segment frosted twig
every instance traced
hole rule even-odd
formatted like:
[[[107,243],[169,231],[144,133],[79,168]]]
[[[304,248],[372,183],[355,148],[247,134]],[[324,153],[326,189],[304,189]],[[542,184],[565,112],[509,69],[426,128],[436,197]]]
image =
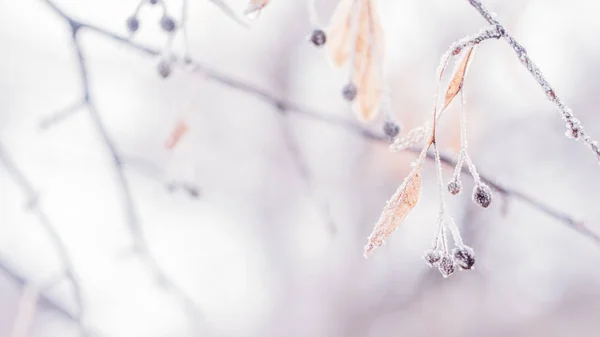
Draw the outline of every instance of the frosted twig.
[[[551,85],[538,67],[529,56],[525,48],[510,35],[507,32],[505,28],[487,9],[480,0],[468,0],[472,7],[474,7],[487,22],[492,25],[497,27],[505,40],[510,45],[521,62],[527,69],[543,90],[549,100],[555,104],[563,120],[566,124],[566,136],[577,140],[582,139],[583,143],[595,154],[600,164],[600,149],[597,141],[593,140],[585,131],[579,120],[575,117],[570,108],[566,106],[564,102],[560,99]]]
[[[0,144],[0,162],[6,169],[13,180],[23,192],[26,198],[28,208],[38,219],[43,228],[55,249],[64,271],[64,275],[69,281],[72,287],[74,300],[77,306],[77,310],[75,314],[82,336],[86,336],[87,333],[83,325],[84,307],[79,279],[77,277],[67,248],[61,237],[58,233],[55,226],[51,223],[41,205],[39,196],[30,182],[3,148],[2,144]]]

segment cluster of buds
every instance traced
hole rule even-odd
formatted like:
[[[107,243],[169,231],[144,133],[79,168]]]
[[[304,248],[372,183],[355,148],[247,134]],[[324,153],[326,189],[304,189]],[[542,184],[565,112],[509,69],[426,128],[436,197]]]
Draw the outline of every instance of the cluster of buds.
[[[142,7],[147,4],[150,5],[160,5],[162,12],[162,14],[158,24],[161,29],[170,36],[168,36],[167,44],[163,51],[163,55],[157,65],[156,70],[159,75],[164,78],[168,77],[172,71],[172,57],[169,57],[171,50],[171,46],[174,36],[178,29],[178,25],[174,18],[168,14],[164,1],[160,0],[141,0],[138,4],[134,12],[126,21],[127,30],[133,35],[139,30],[140,26],[139,13]]]
[[[469,270],[474,268],[475,260],[475,255],[474,251],[471,247],[464,245],[458,229],[454,221],[451,217],[444,219],[444,210],[442,207],[438,226],[438,230],[434,238],[432,248],[425,251],[423,258],[429,266],[438,268],[443,277],[447,277],[454,273],[456,269],[463,270]],[[450,251],[448,247],[447,233],[448,229],[452,234],[456,246]]]

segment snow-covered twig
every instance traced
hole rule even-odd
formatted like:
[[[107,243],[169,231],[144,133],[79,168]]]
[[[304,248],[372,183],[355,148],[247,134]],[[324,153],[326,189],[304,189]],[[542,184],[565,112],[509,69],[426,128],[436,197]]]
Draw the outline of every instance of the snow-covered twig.
[[[600,164],[600,148],[597,141],[593,140],[585,131],[581,123],[574,115],[571,109],[560,99],[551,85],[539,68],[529,56],[525,48],[515,39],[508,33],[506,29],[484,5],[480,0],[468,0],[469,2],[489,24],[498,27],[504,39],[512,48],[521,62],[527,69],[540,86],[546,95],[548,99],[556,105],[562,118],[566,124],[566,136],[577,140],[581,139],[586,146],[595,154],[598,161]]]

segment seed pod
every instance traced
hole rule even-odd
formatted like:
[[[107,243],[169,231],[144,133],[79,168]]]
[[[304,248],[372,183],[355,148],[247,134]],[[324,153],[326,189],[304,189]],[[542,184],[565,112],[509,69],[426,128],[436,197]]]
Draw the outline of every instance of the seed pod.
[[[166,15],[161,18],[160,25],[163,30],[167,32],[172,32],[175,30],[176,26],[175,21],[170,17]]]
[[[131,33],[133,33],[137,31],[139,27],[139,21],[136,16],[132,16],[128,18],[126,22],[127,28]]]
[[[456,263],[461,269],[466,270],[472,269],[475,262],[475,255],[474,251],[471,247],[465,246],[461,246],[453,249],[453,257]]]
[[[492,198],[491,189],[486,184],[482,183],[478,183],[474,188],[472,198],[475,203],[481,207],[486,208],[491,204]]]
[[[326,33],[323,30],[319,29],[315,29],[312,33],[310,39],[310,40],[315,46],[320,47],[322,46],[326,43],[327,39]]]
[[[439,263],[438,268],[444,278],[448,277],[449,276],[454,273],[455,269],[455,263],[451,255],[444,255],[441,259]]]
[[[400,130],[400,128],[398,124],[393,121],[387,120],[383,125],[383,129],[384,133],[388,138],[393,139],[399,134]]]
[[[423,258],[430,267],[436,266],[442,257],[441,251],[432,249],[427,249],[429,250],[426,250],[423,256]]]
[[[157,70],[161,77],[166,78],[169,76],[172,70],[171,64],[167,61],[166,60],[162,60],[158,63],[157,68]]]
[[[453,195],[455,195],[459,194],[462,190],[462,184],[460,180],[456,179],[452,179],[449,183],[447,187],[449,192]]]
[[[343,87],[342,92],[344,99],[350,102],[354,100],[357,94],[357,89],[355,85],[351,83],[349,83]]]

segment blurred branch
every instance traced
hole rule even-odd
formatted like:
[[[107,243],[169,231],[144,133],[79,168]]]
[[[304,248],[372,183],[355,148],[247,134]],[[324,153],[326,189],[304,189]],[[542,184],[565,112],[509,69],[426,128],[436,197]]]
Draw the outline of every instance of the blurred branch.
[[[600,164],[600,149],[597,142],[590,137],[584,130],[579,120],[573,114],[571,109],[564,104],[539,68],[529,56],[525,48],[508,33],[505,28],[483,4],[480,0],[469,0],[469,2],[489,24],[496,26],[502,34],[502,36],[513,49],[518,58],[537,82],[545,93],[548,99],[556,105],[562,118],[566,123],[567,130],[565,135],[576,140],[581,139],[588,148],[595,154],[598,161]]]
[[[66,246],[55,227],[50,221],[40,204],[39,196],[27,178],[17,166],[3,148],[2,144],[0,144],[0,161],[6,169],[12,178],[26,196],[28,210],[35,214],[57,252],[59,259],[61,262],[65,277],[70,281],[72,288],[74,297],[77,307],[76,313],[74,314],[75,320],[79,325],[82,335],[88,335],[82,322],[84,314],[84,308],[80,283],[75,273],[71,259]]]
[[[133,243],[134,252],[146,265],[153,275],[158,284],[167,292],[171,293],[175,298],[181,302],[183,310],[188,316],[191,325],[195,326],[198,320],[203,320],[204,314],[190,296],[172,280],[160,266],[150,249],[139,219],[129,183],[125,175],[123,161],[112,138],[109,134],[103,120],[98,111],[91,95],[88,72],[88,68],[80,40],[80,33],[82,29],[98,30],[89,25],[78,21],[71,17],[49,0],[42,0],[47,4],[61,17],[69,24],[71,31],[71,37],[75,54],[76,54],[84,101],[94,126],[110,155],[120,191],[127,223]]]
[[[235,78],[205,65],[199,61],[181,58],[174,58],[181,66],[206,78],[222,85],[253,96],[273,106],[277,112],[282,111],[293,113],[301,116],[348,130],[368,140],[387,143],[386,137],[365,128],[347,119],[328,115],[279,98],[268,91],[250,83]],[[557,210],[541,201],[534,198],[523,192],[505,187],[489,177],[482,175],[480,179],[505,196],[524,202],[532,207],[576,231],[600,246],[600,236],[591,231],[585,224],[564,212]],[[118,34],[92,24],[79,21],[73,18],[57,7],[49,0],[42,0],[50,5],[54,11],[71,25],[76,30],[85,29],[104,37],[115,41],[149,56],[160,56],[160,50],[138,43]],[[497,25],[499,30],[514,48],[519,45],[506,32],[503,26],[494,19],[478,0],[469,0],[474,7],[493,25]],[[115,158],[115,165],[119,173],[129,210],[133,207],[130,197],[129,189],[122,172],[122,165],[113,146],[111,150]],[[89,85],[87,81],[87,73],[85,69],[85,64],[81,57],[80,64],[84,81],[84,90],[89,100]],[[451,167],[456,166],[456,161],[446,155],[441,154],[441,162]],[[112,144],[99,120],[98,114],[94,112],[93,114],[108,145]],[[527,60],[527,64],[533,65],[522,46],[519,55]],[[584,133],[582,128],[576,128],[588,146],[593,146],[585,140],[590,138]],[[139,226],[133,217],[130,221],[133,225],[132,232],[138,234]],[[545,79],[539,71],[533,75],[537,80],[547,84]],[[555,97],[553,101],[562,104],[555,96],[554,90],[546,91],[550,98]],[[409,148],[408,152],[419,153],[421,149]],[[574,118],[570,118],[571,125],[578,126]],[[77,54],[81,55],[81,48],[76,43]],[[428,153],[427,158],[433,160],[433,153]],[[467,173],[467,168],[463,166],[463,172]],[[546,86],[542,85],[545,90]]]

